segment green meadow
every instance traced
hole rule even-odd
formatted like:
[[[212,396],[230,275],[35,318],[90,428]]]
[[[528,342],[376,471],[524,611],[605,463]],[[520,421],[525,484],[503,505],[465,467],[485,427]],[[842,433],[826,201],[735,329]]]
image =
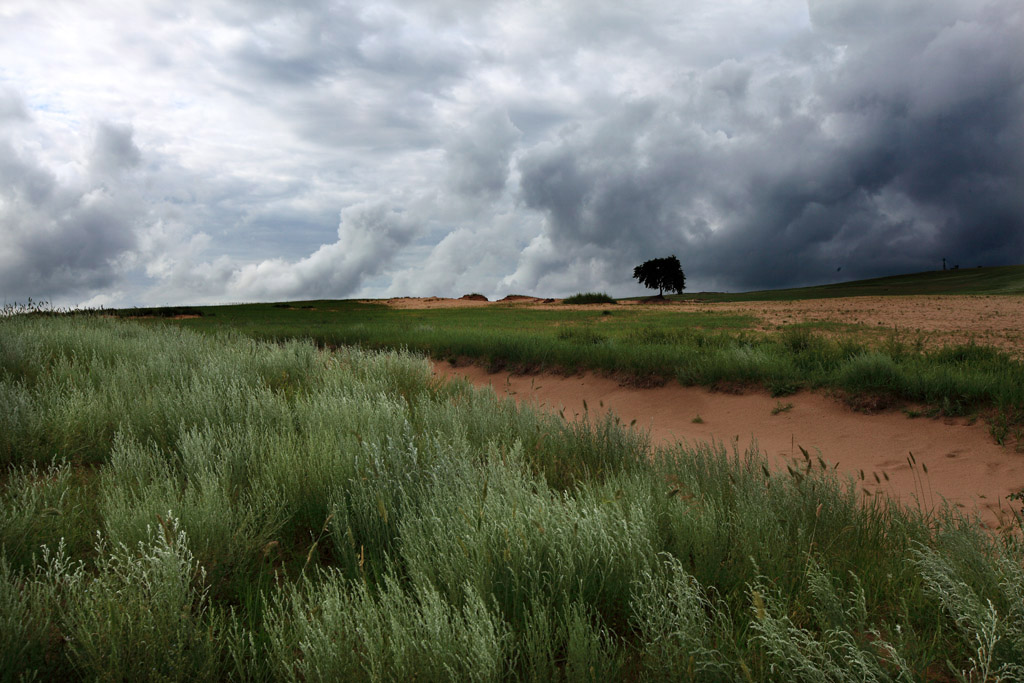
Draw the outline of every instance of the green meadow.
[[[996,534],[953,508],[930,512],[870,497],[810,454],[801,467],[774,473],[755,443],[653,445],[646,434],[614,418],[568,420],[433,375],[424,354],[535,368],[586,368],[672,381],[766,383],[781,394],[806,385],[899,396],[910,387],[934,393],[936,410],[1020,409],[1024,401],[995,376],[1021,370],[1014,360],[982,346],[935,351],[829,340],[801,328],[754,335],[742,315],[635,313],[608,303],[589,309],[493,308],[399,312],[378,305],[328,301],[176,310],[202,316],[183,320],[121,320],[105,315],[22,314],[0,318],[0,597],[0,677],[4,680],[170,680],[313,681],[372,680],[1009,681],[1024,678],[1024,548],[1020,525]]]
[[[815,321],[782,325],[770,331],[759,330],[755,316],[716,311],[712,305],[700,310],[623,306],[610,303],[542,309],[512,305],[417,310],[389,308],[382,303],[322,300],[284,303],[164,309],[129,309],[113,313],[162,320],[160,313],[190,313],[201,317],[173,321],[183,327],[208,332],[230,329],[263,341],[309,340],[326,349],[352,345],[369,350],[407,350],[454,363],[476,362],[494,371],[570,373],[585,370],[615,375],[640,387],[670,381],[713,388],[764,389],[779,397],[803,390],[826,391],[856,407],[884,408],[912,405],[915,412],[931,415],[968,416],[986,420],[993,438],[1001,444],[1020,443],[1024,428],[1024,364],[1017,356],[976,342],[930,346],[924,333],[862,324]],[[1002,294],[1024,291],[1024,265],[908,275],[812,288],[730,295],[731,300],[762,300],[768,293],[782,301],[816,296]]]

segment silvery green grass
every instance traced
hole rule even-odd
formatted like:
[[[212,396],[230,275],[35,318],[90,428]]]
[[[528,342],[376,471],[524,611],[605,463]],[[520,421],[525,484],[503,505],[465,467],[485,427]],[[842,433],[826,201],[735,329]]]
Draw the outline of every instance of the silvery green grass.
[[[393,309],[379,303],[348,301],[312,301],[270,304],[244,304],[195,308],[121,309],[107,314],[147,318],[151,321],[189,315],[173,324],[210,333],[232,329],[264,342],[307,339],[324,348],[351,346],[379,350],[406,349],[456,363],[470,359],[492,370],[611,373],[644,386],[674,381],[686,385],[763,388],[778,398],[802,390],[819,390],[843,397],[857,410],[913,405],[917,415],[961,416],[985,421],[994,441],[1024,452],[1024,365],[1019,356],[972,340],[958,344],[914,330],[824,321],[788,324],[774,330],[756,330],[757,318],[718,310],[684,311],[670,308],[604,305],[537,308],[501,304],[497,306],[422,310]]]
[[[754,443],[743,452],[714,443],[653,448],[646,435],[610,419],[569,421],[434,378],[424,359],[402,353],[318,349],[308,342],[263,343],[230,332],[205,336],[169,325],[147,325],[93,316],[22,315],[0,319],[0,674],[6,680],[494,680],[1009,681],[1024,678],[1024,559],[1019,534],[989,532],[955,511],[928,512],[869,498],[811,457],[801,471],[771,472]]]

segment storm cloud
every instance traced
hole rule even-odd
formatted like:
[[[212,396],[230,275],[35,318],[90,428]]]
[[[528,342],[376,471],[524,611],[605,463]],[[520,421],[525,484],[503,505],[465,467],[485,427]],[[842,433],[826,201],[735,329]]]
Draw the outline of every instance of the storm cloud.
[[[943,258],[970,266],[1019,262],[1024,256],[1024,150],[1024,66],[1020,8],[989,6],[970,13],[931,3],[831,3],[811,4],[811,28],[770,59],[732,60],[702,72],[682,74],[673,94],[625,104],[601,120],[556,143],[529,151],[521,160],[523,200],[548,216],[545,232],[555,251],[567,253],[600,245],[619,255],[620,270],[641,259],[673,251],[705,282],[721,288],[749,288],[818,283],[834,279],[838,267],[850,278],[936,268]]]
[[[131,130],[102,123],[96,131],[94,147],[80,160],[80,173],[71,169],[68,178],[62,179],[37,159],[15,149],[10,140],[0,138],[0,290],[9,300],[48,299],[109,287],[116,282],[117,262],[136,245],[133,227],[143,209],[137,197],[128,195],[119,187],[112,187],[104,181],[137,162],[138,151],[131,142]]]
[[[662,3],[566,2],[544,5],[503,2],[247,2],[54,5],[14,1],[0,13],[0,290],[7,300],[48,297],[66,303],[138,304],[467,293],[560,295],[598,289],[623,296],[643,291],[629,276],[640,261],[675,253],[687,272],[689,289],[735,290],[798,285],[939,268],[943,260],[966,267],[1024,262],[1024,9],[1016,1],[878,0]]]

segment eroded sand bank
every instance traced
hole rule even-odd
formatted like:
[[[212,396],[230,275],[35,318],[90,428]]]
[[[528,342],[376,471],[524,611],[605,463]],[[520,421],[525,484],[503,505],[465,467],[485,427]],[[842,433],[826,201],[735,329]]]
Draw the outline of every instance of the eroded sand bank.
[[[760,393],[733,395],[670,383],[664,387],[643,389],[622,386],[616,380],[587,373],[575,376],[491,374],[477,366],[452,367],[448,362],[434,363],[435,373],[444,377],[464,377],[477,386],[492,386],[496,392],[555,411],[564,410],[567,417],[584,412],[583,400],[592,415],[611,410],[627,424],[636,419],[637,426],[648,429],[655,444],[680,440],[736,443],[742,452],[754,439],[774,467],[781,469],[794,460],[801,466],[805,461],[799,447],[837,467],[838,473],[855,477],[864,495],[883,494],[912,505],[941,506],[941,499],[968,510],[977,510],[986,524],[993,527],[1011,522],[1006,496],[1024,487],[1024,455],[994,443],[984,423],[957,419],[908,418],[902,411],[865,415],[823,395],[805,392],[779,399]],[[788,404],[793,407],[773,415],[773,409]],[[912,452],[916,466],[908,460]]]

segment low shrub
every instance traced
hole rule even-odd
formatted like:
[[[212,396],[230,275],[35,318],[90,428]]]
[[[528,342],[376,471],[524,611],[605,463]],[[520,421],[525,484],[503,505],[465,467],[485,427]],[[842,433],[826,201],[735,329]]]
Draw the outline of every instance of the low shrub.
[[[609,295],[604,293],[589,292],[587,293],[578,293],[563,300],[562,304],[616,304],[616,300]]]

